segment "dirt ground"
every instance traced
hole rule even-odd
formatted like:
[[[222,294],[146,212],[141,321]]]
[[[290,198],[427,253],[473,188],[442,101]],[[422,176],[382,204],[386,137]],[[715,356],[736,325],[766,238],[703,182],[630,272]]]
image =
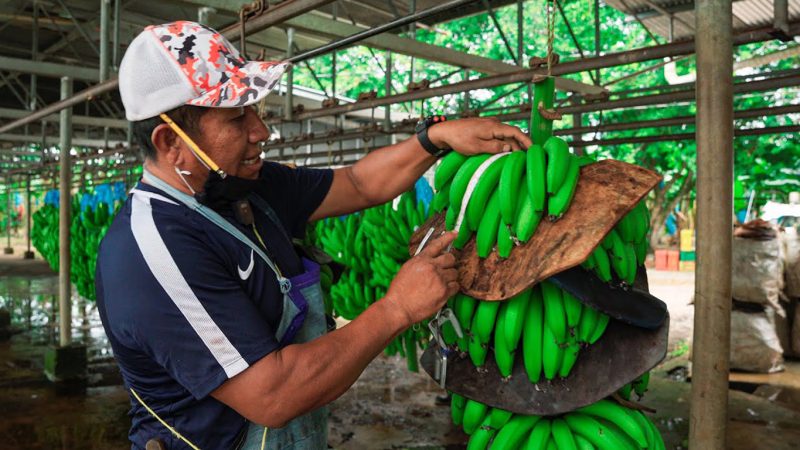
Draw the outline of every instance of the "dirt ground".
[[[90,314],[83,329],[79,311],[74,312],[77,337],[90,343],[92,386],[81,394],[58,394],[44,379],[41,370],[43,349],[53,336],[45,308],[55,288],[53,275],[41,276],[49,270],[40,262],[19,262],[19,253],[10,258],[0,256],[0,304],[22,308],[21,298],[27,296],[41,303],[42,310],[32,315],[33,331],[16,334],[9,342],[0,342],[0,430],[0,449],[129,449],[126,437],[128,425],[128,397],[120,385],[113,361],[104,346],[103,332],[98,333],[96,316]],[[329,445],[337,449],[464,449],[468,437],[450,422],[450,406],[436,399],[444,393],[426,374],[408,372],[403,359],[380,356],[370,364],[351,389],[331,405]],[[650,271],[649,276],[652,293],[667,303],[671,316],[668,360],[656,370],[643,403],[657,411],[652,417],[666,440],[668,449],[686,449],[691,384],[686,382],[693,315],[692,299],[694,278],[692,273]],[[777,450],[800,448],[800,362],[789,362],[785,373],[769,375],[737,375],[736,389],[730,392],[729,448],[736,450],[752,449]]]

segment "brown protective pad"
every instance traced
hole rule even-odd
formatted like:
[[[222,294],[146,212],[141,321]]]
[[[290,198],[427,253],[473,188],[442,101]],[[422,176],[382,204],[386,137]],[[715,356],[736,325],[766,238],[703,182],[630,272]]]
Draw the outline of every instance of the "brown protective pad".
[[[514,369],[509,380],[503,380],[496,366],[493,351],[489,351],[483,371],[478,371],[468,356],[453,355],[449,358],[446,379],[446,389],[482,403],[521,414],[538,415],[557,415],[594,403],[612,394],[661,362],[666,355],[668,339],[669,321],[668,317],[658,330],[648,330],[611,320],[603,336],[594,344],[581,349],[573,369],[567,378],[547,381],[542,377],[538,384],[531,383],[525,371],[520,347],[517,351]],[[421,357],[421,366],[432,377],[438,346],[433,342]]]
[[[474,236],[463,248],[458,265],[460,290],[470,296],[485,300],[504,300],[553,275],[582,263],[622,217],[626,214],[652,189],[661,181],[662,177],[655,172],[623,162],[609,159],[597,162],[583,167],[574,197],[568,210],[560,220],[552,223],[544,217],[532,238],[526,243],[513,249],[509,259],[500,259],[495,250],[484,260],[477,256]],[[434,237],[444,231],[445,212],[441,212],[432,217],[413,234],[410,240],[410,254],[414,254],[419,243],[430,228],[435,227]]]

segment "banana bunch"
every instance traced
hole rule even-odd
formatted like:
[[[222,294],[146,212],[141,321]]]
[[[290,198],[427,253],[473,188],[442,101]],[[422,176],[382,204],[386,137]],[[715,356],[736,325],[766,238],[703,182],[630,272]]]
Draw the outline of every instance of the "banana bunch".
[[[96,300],[95,283],[95,269],[99,245],[121,205],[124,195],[109,199],[113,207],[104,201],[97,202],[95,192],[85,191],[72,196],[70,232],[71,271],[70,278],[80,296],[92,301]],[[53,204],[46,204],[35,212],[32,217],[31,242],[54,271],[59,270],[59,209]]]
[[[653,422],[639,410],[627,408],[611,400],[606,399],[560,416],[540,416],[515,414],[468,399],[452,393],[451,416],[454,423],[471,436],[466,450],[499,450],[524,448],[528,450],[588,450],[592,449],[609,450],[635,450],[640,449],[657,450],[666,449],[663,440]]]
[[[448,323],[442,328],[443,338],[448,345],[457,345],[460,351],[468,354],[475,367],[483,366],[491,348],[500,373],[504,377],[511,376],[517,353],[521,353],[526,372],[532,384],[539,382],[542,376],[549,380],[559,377],[567,377],[576,361],[581,347],[593,344],[602,336],[609,322],[610,317],[582,303],[570,294],[549,281],[545,281],[505,301],[482,301],[460,293],[448,302],[464,332],[462,338],[458,339],[452,326]]]
[[[593,270],[602,281],[609,282],[615,278],[630,284],[634,282],[638,267],[644,265],[645,260],[649,246],[648,239],[650,228],[650,213],[643,199],[626,215],[622,218],[612,230],[596,248],[582,266],[588,270]]]
[[[542,218],[546,215],[553,221],[561,217],[568,209],[575,192],[581,167],[591,161],[574,156],[570,153],[567,142],[557,137],[549,137],[542,145],[534,144],[526,151],[517,151],[493,156],[484,154],[469,157],[453,152],[444,157],[435,172],[434,185],[437,192],[433,201],[433,210],[439,212],[446,208],[446,228],[453,231],[460,223],[459,234],[453,246],[461,249],[475,233],[477,254],[483,258],[487,257],[496,245],[499,257],[507,258],[515,244],[527,242],[534,234]],[[464,197],[471,186],[472,192],[467,204],[463,206]]]
[[[411,236],[429,217],[430,209],[425,207],[424,203],[416,201],[416,193],[413,189],[399,196],[394,202],[389,202],[343,218],[326,219],[316,223],[309,239],[325,251],[337,262],[345,266],[345,271],[336,283],[332,283],[332,276],[326,283],[325,265],[321,274],[324,293],[328,293],[333,314],[352,321],[370,305],[384,296],[392,280],[404,262],[409,259],[408,242]],[[408,330],[393,340],[384,351],[389,357],[399,354],[406,358],[409,370],[418,371],[417,349],[425,347],[430,338],[426,323]]]

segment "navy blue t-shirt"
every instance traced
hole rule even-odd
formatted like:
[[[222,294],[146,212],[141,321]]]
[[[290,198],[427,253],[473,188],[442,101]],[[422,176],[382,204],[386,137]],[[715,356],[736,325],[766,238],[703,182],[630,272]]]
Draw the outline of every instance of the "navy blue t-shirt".
[[[164,420],[194,444],[204,449],[228,449],[233,447],[244,428],[246,420],[230,408],[210,396],[211,391],[279,347],[275,334],[282,312],[282,297],[274,272],[247,246],[196,212],[153,186],[139,183],[113,222],[100,246],[96,272],[97,304],[102,321],[127,388],[131,388]],[[332,183],[332,170],[296,169],[265,161],[260,177],[263,183],[257,192],[271,206],[287,233],[300,237],[310,216],[322,202]],[[275,262],[286,277],[302,273],[302,262],[283,232],[265,215],[254,207],[258,230]],[[160,437],[171,450],[189,448],[154,418],[131,396],[132,425],[129,435],[133,449],[143,449],[147,440]],[[218,211],[255,242],[253,231],[235,221],[231,211]]]

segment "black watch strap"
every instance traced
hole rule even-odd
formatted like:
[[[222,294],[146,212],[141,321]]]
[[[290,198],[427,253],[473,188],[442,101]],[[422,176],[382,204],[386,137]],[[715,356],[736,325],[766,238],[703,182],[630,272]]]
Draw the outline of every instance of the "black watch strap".
[[[423,148],[432,155],[439,158],[445,155],[451,151],[451,149],[442,149],[436,146],[430,139],[428,135],[428,129],[435,124],[446,121],[446,117],[442,116],[428,116],[418,122],[415,130],[418,139]]]

